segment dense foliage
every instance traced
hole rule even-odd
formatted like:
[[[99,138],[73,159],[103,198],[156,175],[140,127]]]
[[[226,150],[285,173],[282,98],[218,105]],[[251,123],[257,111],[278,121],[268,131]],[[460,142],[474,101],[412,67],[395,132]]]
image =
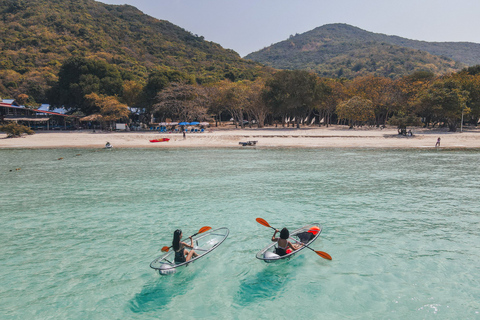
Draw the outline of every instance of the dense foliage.
[[[243,60],[234,51],[223,49],[220,45],[208,41],[168,22],[155,19],[128,5],[108,5],[92,0],[0,0],[0,23],[0,96],[5,97],[14,97],[20,93],[28,94],[37,103],[46,102],[46,90],[56,82],[58,73],[64,61],[72,56],[102,61],[115,66],[122,77],[144,84],[148,74],[159,67],[176,70],[193,75],[197,83],[206,83],[228,78],[233,80],[252,79],[265,72],[265,68],[254,62]]]
[[[249,54],[246,58],[263,63],[274,68],[292,70],[301,69],[315,72],[324,77],[351,79],[355,77],[369,75],[386,77],[394,79],[411,74],[416,71],[424,70],[439,74],[457,71],[465,64],[461,62],[476,64],[480,63],[480,54],[469,60],[462,60],[458,56],[467,44],[439,43],[434,44],[367,32],[358,28],[342,24],[333,24],[317,28],[311,31],[298,35],[292,36],[288,39],[256,52]],[[474,44],[467,45],[476,46],[476,53],[480,52],[480,45]],[[453,50],[455,54],[448,54],[449,50]]]

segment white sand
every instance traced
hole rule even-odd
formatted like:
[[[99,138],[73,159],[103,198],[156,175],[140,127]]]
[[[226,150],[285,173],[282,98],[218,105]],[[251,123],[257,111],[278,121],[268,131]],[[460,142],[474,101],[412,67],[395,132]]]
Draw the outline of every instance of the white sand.
[[[276,147],[295,148],[434,148],[438,137],[441,137],[441,148],[461,149],[466,148],[480,148],[480,129],[467,129],[463,132],[450,133],[442,129],[429,129],[417,128],[412,130],[414,134],[412,137],[398,136],[396,128],[381,129],[377,128],[353,129],[343,126],[334,126],[327,128],[310,127],[298,129],[288,128],[242,129],[212,128],[203,133],[187,133],[184,140],[182,134],[174,133],[141,132],[58,131],[44,132],[40,131],[33,135],[16,138],[6,138],[6,134],[0,133],[0,148],[103,148],[108,140],[116,148],[181,148],[185,147],[194,148],[205,147],[226,148],[230,147],[243,148],[239,143],[253,140],[258,141],[256,148]],[[149,139],[170,138],[168,142],[150,143]]]

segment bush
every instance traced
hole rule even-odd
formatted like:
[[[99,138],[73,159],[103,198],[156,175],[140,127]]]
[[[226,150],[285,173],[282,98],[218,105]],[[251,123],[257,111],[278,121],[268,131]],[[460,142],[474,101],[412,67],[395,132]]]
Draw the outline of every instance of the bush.
[[[15,122],[11,122],[11,123],[4,125],[0,126],[0,132],[5,132],[9,138],[12,137],[19,137],[24,133],[29,135],[34,134],[34,131],[30,128],[26,126],[22,125],[19,125],[19,124]]]

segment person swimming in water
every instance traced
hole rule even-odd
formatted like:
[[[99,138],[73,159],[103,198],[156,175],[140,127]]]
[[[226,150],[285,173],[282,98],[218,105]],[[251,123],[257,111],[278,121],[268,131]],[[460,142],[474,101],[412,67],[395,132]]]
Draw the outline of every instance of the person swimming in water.
[[[182,236],[182,232],[180,229],[176,229],[174,233],[172,244],[172,246],[175,252],[175,259],[174,259],[176,263],[181,263],[189,261],[192,257],[196,257],[198,255],[193,249],[193,244],[193,240],[191,236],[189,237],[190,241],[190,246],[186,243],[181,241]],[[193,250],[188,251],[184,248],[189,248]]]
[[[277,247],[275,251],[275,253],[279,255],[279,256],[283,256],[291,252],[291,251],[295,251],[298,247],[298,245],[294,245],[289,241],[288,240],[289,236],[289,232],[287,228],[283,228],[280,232],[280,238],[275,237],[278,231],[280,230],[276,229],[272,237],[272,241],[277,243]]]

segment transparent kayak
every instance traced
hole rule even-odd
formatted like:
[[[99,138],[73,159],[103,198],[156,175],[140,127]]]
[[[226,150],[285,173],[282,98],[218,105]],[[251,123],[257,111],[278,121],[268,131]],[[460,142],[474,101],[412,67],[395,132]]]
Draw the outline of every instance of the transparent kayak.
[[[313,223],[300,228],[290,232],[290,236],[288,240],[293,244],[303,244],[298,249],[286,254],[286,255],[281,256],[275,253],[276,248],[278,243],[272,242],[256,254],[256,258],[262,260],[267,263],[269,263],[281,261],[285,261],[290,259],[303,250],[307,247],[304,245],[309,245],[313,243],[320,235],[322,230],[322,226],[317,223]]]
[[[178,267],[187,266],[187,265],[196,261],[215,249],[228,237],[229,232],[228,228],[223,227],[217,229],[211,230],[193,237],[194,250],[198,255],[197,257],[193,258],[186,262],[180,263],[175,263],[174,258],[175,252],[172,248],[166,253],[154,260],[150,265],[150,267],[158,271],[161,275],[171,274],[176,273]],[[187,239],[186,243],[190,242]]]

